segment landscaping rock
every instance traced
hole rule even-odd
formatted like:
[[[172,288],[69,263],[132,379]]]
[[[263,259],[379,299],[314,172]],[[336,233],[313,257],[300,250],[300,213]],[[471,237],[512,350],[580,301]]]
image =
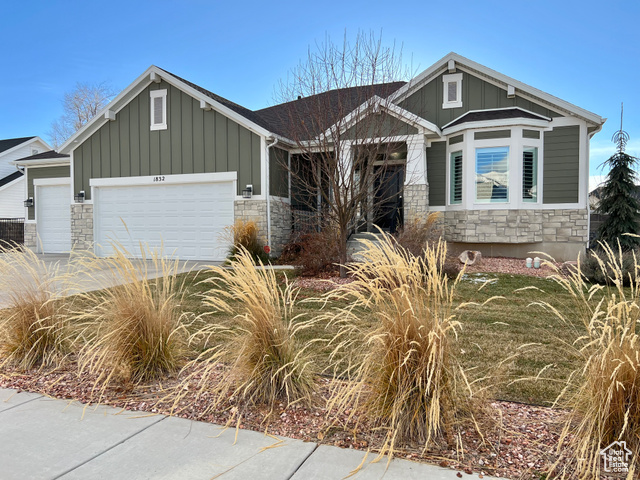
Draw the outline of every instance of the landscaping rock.
[[[481,262],[482,256],[481,252],[479,251],[465,250],[460,254],[459,259],[462,264],[469,265],[473,265]]]

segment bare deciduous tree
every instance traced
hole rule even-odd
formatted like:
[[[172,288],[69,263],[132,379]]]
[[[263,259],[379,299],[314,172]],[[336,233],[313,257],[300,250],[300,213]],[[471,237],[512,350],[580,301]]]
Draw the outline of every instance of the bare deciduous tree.
[[[410,73],[402,64],[401,50],[394,45],[386,47],[375,34],[360,32],[351,43],[346,36],[340,44],[334,44],[328,36],[315,50],[309,49],[307,60],[300,63],[279,86],[276,96],[277,105],[270,108],[282,126],[283,135],[294,143],[292,160],[286,167],[291,176],[294,217],[296,208],[307,210],[309,215],[320,222],[328,222],[337,230],[340,244],[340,262],[343,266],[347,260],[347,243],[349,235],[356,230],[375,231],[374,224],[394,231],[401,212],[402,189],[406,180],[406,142],[402,139],[409,134],[411,120],[390,99],[391,94],[403,86]]]
[[[73,90],[65,93],[63,101],[63,113],[61,117],[51,123],[51,129],[48,133],[52,144],[57,150],[66,140],[88,122],[102,109],[106,106],[116,93],[114,89],[108,83],[104,82],[96,84],[82,83],[78,82]]]

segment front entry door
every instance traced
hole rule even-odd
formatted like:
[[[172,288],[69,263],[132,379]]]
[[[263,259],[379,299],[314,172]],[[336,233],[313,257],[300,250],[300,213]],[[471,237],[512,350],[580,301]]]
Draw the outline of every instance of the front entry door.
[[[402,225],[402,211],[403,201],[402,196],[404,181],[404,165],[386,165],[377,168],[381,169],[376,174],[374,185],[374,224],[386,231],[393,233]]]

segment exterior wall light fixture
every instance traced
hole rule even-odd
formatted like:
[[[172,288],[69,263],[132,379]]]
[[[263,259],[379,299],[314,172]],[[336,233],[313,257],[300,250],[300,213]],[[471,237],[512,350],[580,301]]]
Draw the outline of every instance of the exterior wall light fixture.
[[[85,198],[85,191],[80,191],[80,192],[74,195],[74,201],[77,203],[83,203]]]
[[[28,199],[24,201],[24,207],[28,207],[27,208],[35,206],[34,205],[34,201],[33,197],[29,197]]]
[[[242,198],[246,199],[250,199],[252,196],[252,189],[253,191],[252,185],[246,185],[246,188],[242,190]]]

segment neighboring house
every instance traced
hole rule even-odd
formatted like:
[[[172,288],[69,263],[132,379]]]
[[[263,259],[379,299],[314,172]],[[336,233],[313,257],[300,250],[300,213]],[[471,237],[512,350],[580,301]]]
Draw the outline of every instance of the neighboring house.
[[[60,158],[22,160],[19,164],[27,166],[28,188],[35,198],[24,229],[28,244],[36,248],[36,233],[46,253],[51,232],[67,232],[68,244],[80,248],[94,248],[98,254],[109,255],[109,240],[117,239],[134,251],[138,242],[144,242],[185,259],[221,260],[226,256],[229,242],[224,229],[240,218],[256,220],[265,240],[277,254],[290,235],[292,224],[291,181],[282,165],[299,152],[288,135],[295,126],[287,122],[286,109],[297,108],[304,112],[313,96],[253,112],[153,65],[60,148]],[[405,217],[425,216],[428,211],[441,211],[446,239],[457,248],[477,248],[487,255],[525,256],[530,251],[543,250],[560,259],[573,259],[588,242],[588,171],[590,138],[602,128],[603,118],[451,52],[408,83],[399,82],[377,86],[375,96],[393,100],[381,113],[405,126],[394,141],[405,145],[399,186],[403,191]],[[57,218],[42,228],[49,214],[45,205],[58,202],[70,212],[70,218]],[[357,89],[345,89],[320,94],[347,101]],[[70,176],[66,176],[62,159],[69,156]],[[359,115],[361,105],[354,103],[352,115]]]
[[[25,190],[25,183],[22,172],[12,163],[14,160],[52,149],[46,143],[37,136],[28,137],[0,140],[0,218],[23,218],[25,214],[25,210],[23,205]]]

